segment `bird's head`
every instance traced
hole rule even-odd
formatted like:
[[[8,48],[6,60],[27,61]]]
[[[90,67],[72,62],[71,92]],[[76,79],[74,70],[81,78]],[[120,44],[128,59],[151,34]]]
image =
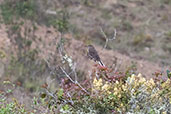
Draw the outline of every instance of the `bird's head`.
[[[94,46],[90,44],[91,45],[86,45],[87,48],[94,48]]]

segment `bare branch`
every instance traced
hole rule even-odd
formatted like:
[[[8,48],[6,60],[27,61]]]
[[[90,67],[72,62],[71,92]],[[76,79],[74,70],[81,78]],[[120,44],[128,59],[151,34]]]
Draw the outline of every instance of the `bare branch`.
[[[72,68],[74,73],[75,79],[75,81],[78,81],[77,74],[75,68],[76,70],[76,64],[75,62]]]
[[[116,29],[114,29],[114,33],[112,38],[108,38],[107,36],[101,27],[100,26],[100,30],[104,37],[106,41],[104,47],[102,48],[106,48],[109,41],[109,40],[113,40],[116,39],[116,33],[117,35]]]
[[[85,93],[90,94],[86,91],[88,90],[86,90],[79,84],[77,80],[74,81],[66,72],[61,66],[60,68],[67,78],[73,83],[79,86]]]
[[[73,83],[79,86],[84,92],[88,94],[87,90],[86,90],[78,83],[78,79],[76,71],[76,63],[74,63],[74,64],[71,69],[73,70],[69,73],[69,74],[65,71],[63,67],[59,67],[68,79]],[[63,50],[60,44],[59,50],[58,50],[61,57],[63,60],[63,57],[62,52]],[[71,72],[72,73],[73,72],[75,77],[75,81],[69,76]]]
[[[99,79],[99,76],[97,70],[95,73],[97,79]]]
[[[47,95],[51,96],[56,102],[56,96],[54,96],[51,92],[50,93],[48,89],[45,89],[47,94]]]
[[[88,91],[81,86],[80,83],[79,84],[77,80],[75,83],[75,84],[79,86],[85,93],[89,94]]]
[[[78,77],[76,71],[76,63],[72,61],[72,59],[68,56],[65,54],[65,50],[64,49],[63,44],[61,41],[58,43],[55,44],[58,45],[58,52],[62,61],[64,61],[68,62],[69,66],[70,67],[72,71],[68,73],[66,72],[64,67],[62,66],[58,66],[58,67],[70,81],[74,84],[80,87],[85,93],[89,94],[87,90],[83,88],[79,82],[78,81]],[[49,64],[48,60],[44,59],[47,64],[49,68],[51,68],[50,63]],[[74,79],[73,79],[69,76],[73,73],[75,77]],[[62,34],[58,34],[60,35],[60,39],[62,40]],[[53,73],[54,73],[56,69],[51,69]],[[72,63],[71,65],[69,64]]]
[[[115,66],[114,72],[116,72],[121,66],[123,61],[122,60],[121,58],[118,64],[116,68]]]
[[[105,33],[102,28],[103,27],[100,27],[101,33],[104,35],[105,39],[108,39]]]
[[[73,106],[74,103],[71,96],[69,92],[67,92],[67,96],[70,98],[70,102]]]
[[[55,103],[59,102],[58,101],[58,100],[63,102],[63,105],[68,104],[69,104],[73,105],[74,103],[72,100],[71,96],[68,92],[67,94],[69,98],[70,99],[65,99],[61,98],[63,99],[58,99],[58,97],[53,93],[51,93],[48,89],[44,89],[46,90],[46,94],[54,99]]]
[[[92,72],[90,71],[88,71],[90,80],[92,80]]]
[[[50,69],[50,63],[44,58],[43,57],[44,60],[47,64]]]
[[[75,82],[66,72],[61,66],[60,68],[65,75],[71,82],[75,84]]]
[[[60,41],[59,45],[58,43],[56,43],[56,47],[58,44],[59,46],[58,50],[61,57],[62,57],[63,47],[63,43],[61,43],[62,37],[62,34],[60,32],[59,35],[60,40],[59,43]]]

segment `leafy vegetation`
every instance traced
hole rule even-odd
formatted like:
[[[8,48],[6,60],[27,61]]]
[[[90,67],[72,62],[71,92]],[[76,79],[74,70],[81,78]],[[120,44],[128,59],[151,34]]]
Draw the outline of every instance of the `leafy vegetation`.
[[[55,16],[56,17],[51,16],[53,17],[49,17],[48,22],[48,24],[53,26],[59,30],[61,32],[63,32],[68,31],[70,23],[69,25],[69,23],[68,18],[69,20],[69,15],[66,10],[62,10],[58,12],[57,13],[57,17]]]
[[[170,78],[165,81],[160,80],[161,75],[156,76],[156,78],[147,80],[140,74],[137,75],[133,74],[125,78],[125,75],[120,73],[112,75],[111,71],[105,67],[102,67],[97,65],[93,74],[92,75],[92,80],[86,80],[80,84],[89,92],[85,93],[82,88],[75,84],[71,82],[66,78],[62,80],[61,87],[57,89],[55,93],[51,93],[48,89],[48,85],[46,84],[42,86],[46,91],[43,94],[42,92],[40,97],[34,97],[32,106],[36,109],[42,108],[44,109],[48,109],[51,113],[55,113],[59,112],[63,114],[72,113],[78,114],[82,113],[87,114],[94,114],[103,113],[107,114],[114,113],[139,113],[143,114],[150,113],[154,114],[165,113],[169,113],[171,110],[171,91],[170,86],[171,82]],[[1,93],[1,109],[2,114],[8,113],[8,112],[12,113],[13,111],[22,113],[26,112],[25,108],[21,105],[19,105],[15,99],[12,103],[8,103],[2,96],[5,93]],[[39,112],[37,109],[30,112]],[[100,75],[97,77],[96,73]],[[7,90],[11,93],[12,91]]]
[[[69,15],[67,11],[67,10],[56,11],[56,15],[45,14],[47,13],[38,11],[40,10],[37,6],[38,3],[34,0],[6,0],[0,5],[1,11],[1,15],[2,13],[3,20],[5,24],[10,24],[14,25],[19,21],[20,23],[20,19],[24,19],[31,20],[33,22],[41,23],[41,21],[44,22],[43,24],[53,26],[59,30],[61,32],[69,31],[68,30],[68,29],[70,25],[68,19],[69,19]],[[40,16],[42,17],[38,17],[41,15],[38,13],[44,13]],[[43,21],[44,19],[45,21]],[[46,20],[47,22],[45,22]]]
[[[156,78],[146,79],[140,74],[136,74],[137,68],[137,64],[133,62],[131,66],[126,69],[126,71],[115,71],[107,67],[96,65],[92,68],[90,76],[85,76],[84,72],[90,72],[85,69],[85,71],[80,71],[75,68],[72,57],[68,56],[66,52],[59,52],[65,48],[60,46],[67,42],[68,34],[64,34],[70,30],[71,25],[75,30],[74,34],[78,34],[81,40],[88,42],[88,37],[92,41],[98,42],[101,35],[96,31],[94,26],[101,25],[105,29],[107,33],[112,33],[113,28],[112,24],[117,25],[117,34],[116,45],[111,44],[109,47],[113,48],[113,45],[120,49],[119,45],[122,44],[124,50],[132,46],[137,55],[147,47],[150,51],[149,53],[156,49],[155,44],[158,41],[156,37],[163,37],[161,41],[162,51],[169,55],[171,54],[171,31],[166,31],[162,33],[151,32],[148,27],[158,28],[160,32],[160,27],[153,26],[163,24],[169,20],[169,15],[159,12],[158,9],[169,11],[168,5],[171,3],[169,0],[163,0],[155,1],[155,14],[151,17],[152,12],[148,11],[154,8],[151,5],[155,0],[150,1],[146,8],[143,1],[133,2],[129,3],[129,7],[126,5],[128,1],[118,1],[118,3],[113,3],[112,8],[107,2],[103,8],[101,1],[95,1],[86,0],[70,3],[70,1],[58,1],[60,8],[56,8],[52,7],[53,14],[47,13],[48,8],[43,7],[42,9],[38,6],[42,6],[35,0],[4,0],[0,5],[1,13],[3,21],[6,25],[7,29],[8,38],[12,46],[7,51],[2,48],[0,50],[0,66],[1,64],[1,60],[6,62],[5,65],[2,61],[3,66],[2,70],[5,70],[4,76],[0,81],[0,114],[25,114],[58,113],[67,114],[71,113],[76,114],[94,114],[129,113],[152,114],[166,114],[171,112],[171,70],[166,71],[167,79],[161,79],[166,74],[159,72],[155,73]],[[57,40],[53,40],[49,44],[47,36],[54,31],[47,30],[42,32],[47,32],[43,38],[44,42],[43,42],[41,37],[37,37],[35,32],[40,24],[54,27],[56,34],[50,37],[60,37],[59,42]],[[17,98],[15,94],[20,95],[16,92],[21,88],[28,92],[37,92],[29,98],[30,102],[26,106],[24,102]],[[46,55],[49,61],[39,56],[45,56],[41,51],[51,52]],[[78,13],[78,9],[71,7],[75,5],[78,6],[81,13]],[[81,25],[71,24],[71,20],[77,22]],[[54,78],[53,83],[51,79],[47,78],[49,75]],[[168,26],[161,27],[161,29],[166,30]],[[40,49],[48,45],[44,50]],[[75,16],[81,20],[74,19]],[[85,32],[86,36],[81,34]],[[50,83],[44,83],[45,80]],[[148,21],[142,22],[143,19]],[[124,32],[128,30],[128,34]],[[53,84],[53,88],[49,87]],[[145,16],[149,17],[147,20]],[[155,38],[154,33],[157,34]],[[46,3],[48,1],[42,1]],[[139,28],[143,30],[138,30]],[[160,52],[155,53],[160,54]]]
[[[25,109],[24,105],[22,105],[19,103],[18,103],[17,99],[13,98],[11,101],[7,101],[7,97],[11,94],[12,94],[14,90],[16,85],[12,83],[8,80],[5,80],[7,81],[3,81],[1,84],[1,87],[4,87],[4,90],[2,91],[0,91],[0,113],[3,114],[17,114],[15,113],[20,114],[25,114],[27,113]]]
[[[24,0],[5,0],[5,2],[1,4],[1,12],[4,22],[7,24],[13,23],[14,19],[17,19],[21,17],[26,19],[30,19],[34,20],[35,17],[36,19],[36,15],[35,13],[36,9],[34,8],[36,8],[34,0],[22,1]]]

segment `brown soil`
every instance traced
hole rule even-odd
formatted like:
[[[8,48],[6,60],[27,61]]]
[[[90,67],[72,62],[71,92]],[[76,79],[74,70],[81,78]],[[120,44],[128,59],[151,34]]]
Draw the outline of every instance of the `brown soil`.
[[[111,68],[113,66],[111,65],[117,64],[118,70],[124,71],[127,68],[132,65],[132,61],[133,62],[135,63],[137,68],[137,72],[142,73],[145,77],[150,78],[155,71],[166,71],[166,69],[169,69],[169,66],[162,67],[158,64],[153,63],[146,60],[128,56],[117,51],[110,50],[104,49],[102,47],[95,45],[94,45],[98,52],[102,60],[107,67]],[[85,45],[87,44],[81,41],[75,40],[71,34],[65,34],[64,36],[67,40],[68,41],[66,47],[65,47],[69,57],[70,55],[77,64],[77,68],[82,71],[84,71],[87,75],[89,70],[90,72],[94,63],[95,65],[95,62],[88,59],[86,53],[86,48]],[[42,43],[36,44],[33,43],[32,47],[34,48],[34,45],[38,45],[38,46],[41,50],[41,55],[39,55],[43,58],[47,58],[48,57],[51,52],[52,54],[54,50],[55,52],[55,46],[51,46],[48,44],[54,43],[54,38],[59,39],[59,33],[55,31],[56,30],[51,27],[52,28],[48,28],[44,26],[38,26],[38,29],[35,34],[37,37],[42,39]],[[10,56],[8,52],[10,52],[11,45],[7,34],[6,32],[5,25],[1,25],[0,32],[0,49],[4,51],[5,51],[6,55],[7,53],[6,57]],[[48,35],[47,31],[51,31],[50,35],[49,33]],[[7,59],[3,59],[3,62],[7,61],[5,60]],[[56,43],[59,40],[55,40]],[[117,58],[117,62],[116,60]]]

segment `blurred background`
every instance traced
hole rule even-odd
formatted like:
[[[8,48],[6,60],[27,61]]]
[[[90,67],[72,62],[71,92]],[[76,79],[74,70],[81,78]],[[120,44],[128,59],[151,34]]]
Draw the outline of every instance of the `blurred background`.
[[[41,85],[45,83],[50,84],[52,90],[58,87],[60,80],[64,76],[58,67],[65,65],[66,71],[70,72],[71,68],[63,63],[59,52],[59,48],[62,44],[65,51],[65,59],[69,58],[76,63],[76,71],[80,81],[86,78],[91,70],[94,62],[89,60],[86,56],[86,52],[85,45],[90,44],[94,45],[99,53],[100,56],[105,65],[116,70],[125,72],[129,70],[136,73],[140,72],[148,78],[153,76],[154,71],[159,71],[164,72],[171,67],[171,0],[150,0],[146,1],[142,0],[0,0],[0,80],[10,80],[18,85],[14,95],[19,98],[21,102],[27,102],[32,94],[40,93]],[[104,50],[103,48],[105,44],[105,38],[101,31],[101,27],[108,38],[113,37],[113,30],[116,29],[117,33],[115,40],[109,41],[106,48]],[[0,86],[0,90],[4,89]]]

